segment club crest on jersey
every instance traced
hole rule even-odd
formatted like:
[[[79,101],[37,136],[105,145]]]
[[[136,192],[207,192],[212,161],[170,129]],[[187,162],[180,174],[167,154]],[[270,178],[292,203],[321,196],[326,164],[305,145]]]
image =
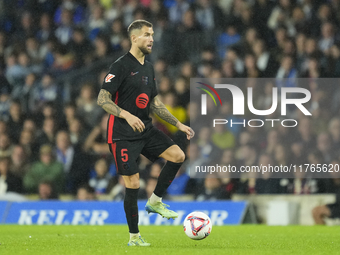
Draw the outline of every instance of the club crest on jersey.
[[[147,85],[148,83],[148,77],[146,76],[142,76],[142,80],[143,84]]]
[[[110,80],[116,76],[112,74],[108,74],[105,79],[106,84],[107,83],[112,81]]]

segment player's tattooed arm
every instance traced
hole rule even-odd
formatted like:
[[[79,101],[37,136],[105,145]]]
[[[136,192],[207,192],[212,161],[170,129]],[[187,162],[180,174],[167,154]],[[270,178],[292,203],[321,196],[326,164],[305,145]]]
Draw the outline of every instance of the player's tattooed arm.
[[[112,101],[112,97],[111,93],[104,89],[101,89],[98,96],[97,100],[97,104],[100,106],[108,113],[118,117],[122,117],[120,115],[122,111],[123,110]]]
[[[137,117],[124,110],[117,105],[112,101],[112,97],[111,93],[104,89],[101,89],[98,96],[97,100],[97,104],[103,108],[106,112],[115,116],[125,119],[132,128],[135,131],[142,132],[145,128],[145,126],[143,122]]]
[[[165,106],[160,100],[158,96],[156,96],[151,103],[150,107],[152,111],[165,121],[177,127],[178,129],[186,134],[188,140],[189,140],[194,137],[195,132],[188,126],[187,126],[183,124],[175,117],[169,112]]]
[[[179,122],[177,118],[172,115],[161,101],[157,95],[153,100],[150,105],[151,110],[156,114],[162,119],[167,122],[175,126],[177,126],[178,122]]]

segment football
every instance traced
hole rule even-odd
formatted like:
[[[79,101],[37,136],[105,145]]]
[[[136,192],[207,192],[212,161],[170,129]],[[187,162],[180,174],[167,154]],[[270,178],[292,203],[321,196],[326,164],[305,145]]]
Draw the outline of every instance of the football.
[[[210,235],[212,228],[212,224],[210,218],[205,213],[196,211],[187,215],[183,223],[183,226],[185,234],[190,238],[194,240],[201,240],[205,238]]]

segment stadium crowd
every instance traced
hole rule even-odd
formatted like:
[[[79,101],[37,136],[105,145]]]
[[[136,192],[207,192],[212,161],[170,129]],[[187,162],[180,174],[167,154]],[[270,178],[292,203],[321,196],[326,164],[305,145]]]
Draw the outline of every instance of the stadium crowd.
[[[199,200],[229,199],[234,194],[265,194],[282,193],[293,194],[334,193],[340,186],[337,178],[309,179],[300,174],[286,179],[271,178],[267,175],[260,178],[234,178],[217,175],[213,178],[197,179],[190,175],[191,163],[200,164],[249,165],[266,164],[279,165],[317,163],[340,164],[340,86],[335,82],[319,82],[318,78],[340,78],[340,0],[281,0],[277,1],[261,0],[200,0],[194,1],[176,0],[24,0],[0,0],[0,194],[15,192],[22,194],[39,194],[40,199],[56,199],[61,194],[75,194],[79,200],[90,200],[101,194],[109,194],[113,200],[122,200],[124,196],[123,180],[116,174],[114,161],[106,143],[107,115],[96,103],[97,95],[110,64],[130,49],[126,28],[134,19],[145,19],[153,23],[155,30],[153,52],[148,58],[154,65],[159,94],[171,113],[184,123],[191,124],[202,122],[198,112],[198,105],[190,101],[190,78],[264,78],[289,79],[306,78],[305,86],[311,91],[312,98],[307,106],[313,117],[302,116],[298,110],[289,113],[300,122],[295,133],[281,126],[274,128],[212,128],[204,125],[196,131],[196,136],[190,147],[184,136],[173,127],[153,116],[154,125],[173,138],[184,150],[187,158],[168,191],[169,197],[188,194]],[[140,198],[147,198],[152,193],[164,162],[160,161],[153,164],[142,156],[139,163],[142,182]],[[257,109],[268,109],[271,105],[271,89],[274,85],[270,83],[253,85]],[[225,103],[220,113],[223,118],[230,116],[231,103]],[[281,86],[294,86],[295,83],[285,83]]]

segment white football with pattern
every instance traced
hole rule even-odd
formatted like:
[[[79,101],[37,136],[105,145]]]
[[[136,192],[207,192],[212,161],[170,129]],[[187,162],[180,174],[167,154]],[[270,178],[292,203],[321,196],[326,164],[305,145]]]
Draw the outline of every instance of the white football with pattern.
[[[188,214],[183,223],[183,226],[185,234],[190,238],[194,240],[201,240],[205,238],[210,235],[212,228],[212,224],[210,218],[205,213],[196,211],[189,214]]]

